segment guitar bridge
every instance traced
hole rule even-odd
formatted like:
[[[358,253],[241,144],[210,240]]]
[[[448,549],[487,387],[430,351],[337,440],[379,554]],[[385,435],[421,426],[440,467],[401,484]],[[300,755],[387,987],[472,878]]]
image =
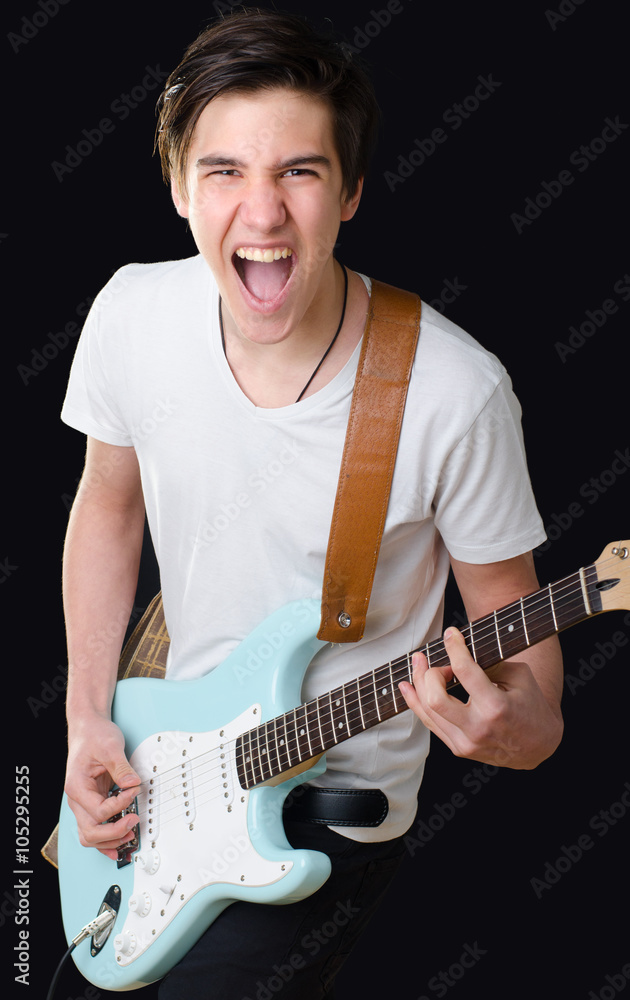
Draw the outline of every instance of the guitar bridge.
[[[133,839],[122,845],[117,850],[117,868],[120,869],[128,865],[132,862],[132,856],[139,847],[139,839],[138,826],[136,826]],[[107,822],[113,823],[125,816],[131,814],[138,815],[137,798],[134,798],[130,805],[111,817]],[[115,786],[110,790],[108,798],[119,794],[121,790],[118,786]]]

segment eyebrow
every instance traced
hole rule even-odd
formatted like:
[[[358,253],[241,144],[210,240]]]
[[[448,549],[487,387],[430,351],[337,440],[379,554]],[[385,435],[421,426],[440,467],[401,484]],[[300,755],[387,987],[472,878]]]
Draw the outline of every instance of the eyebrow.
[[[289,158],[276,162],[273,166],[272,170],[284,170],[309,165],[319,165],[328,169],[332,169],[332,163],[328,157],[318,154],[308,154]],[[196,160],[196,165],[198,169],[211,166],[217,166],[225,168],[242,168],[246,166],[244,162],[229,156],[218,153],[206,155]]]

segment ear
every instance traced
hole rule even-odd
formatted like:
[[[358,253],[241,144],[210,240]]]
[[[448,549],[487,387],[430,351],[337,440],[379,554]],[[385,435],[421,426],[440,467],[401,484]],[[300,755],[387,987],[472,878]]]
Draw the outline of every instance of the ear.
[[[363,188],[364,179],[360,178],[355,191],[353,195],[342,202],[341,211],[341,221],[348,221],[353,218],[359,206]]]
[[[182,196],[178,186],[174,178],[171,178],[171,196],[177,212],[182,218],[189,218],[189,208],[187,199]]]

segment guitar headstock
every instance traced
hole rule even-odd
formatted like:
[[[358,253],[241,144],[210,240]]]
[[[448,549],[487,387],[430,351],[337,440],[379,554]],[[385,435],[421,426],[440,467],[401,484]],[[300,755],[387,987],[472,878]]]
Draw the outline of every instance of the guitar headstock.
[[[630,540],[623,540],[608,544],[594,565],[596,569],[599,582],[597,586],[601,599],[603,611],[626,609],[630,611]]]

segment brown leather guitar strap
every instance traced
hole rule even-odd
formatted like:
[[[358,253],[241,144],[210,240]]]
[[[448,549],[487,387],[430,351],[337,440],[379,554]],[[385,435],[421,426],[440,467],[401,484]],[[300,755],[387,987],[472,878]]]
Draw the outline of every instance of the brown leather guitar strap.
[[[323,585],[321,622],[318,638],[335,643],[357,641],[362,638],[383,531],[410,375],[419,336],[421,301],[417,295],[373,280],[370,304],[352,400],[327,552]]]
[[[408,382],[419,333],[421,303],[418,296],[373,280],[370,304],[351,408],[325,567],[320,638],[335,642],[355,641],[362,637],[386,512]],[[129,639],[122,654],[118,677],[139,676],[164,676],[169,641],[161,598],[159,593],[151,603]]]
[[[325,566],[320,638],[334,642],[356,641],[362,637],[388,502],[408,384],[419,332],[421,304],[420,297],[373,280],[371,299],[352,401]],[[167,654],[170,642],[165,622],[161,593],[157,593],[126,643],[119,664],[118,679],[134,676],[164,677]],[[57,825],[41,850],[44,857],[57,867]]]

